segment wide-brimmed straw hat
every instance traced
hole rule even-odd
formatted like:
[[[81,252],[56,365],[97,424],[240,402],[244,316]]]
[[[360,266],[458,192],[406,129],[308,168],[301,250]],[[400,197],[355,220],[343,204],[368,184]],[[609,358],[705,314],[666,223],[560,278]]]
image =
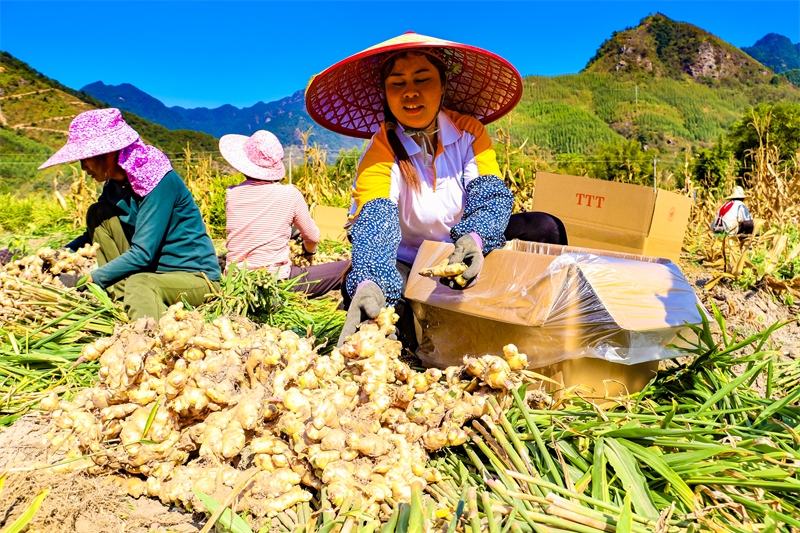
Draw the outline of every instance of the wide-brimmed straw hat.
[[[740,186],[735,186],[732,193],[724,198],[730,200],[737,199],[743,199],[747,197],[747,196],[742,187]]]
[[[220,152],[229,164],[249,178],[271,181],[276,181],[282,179],[286,173],[283,164],[283,158],[284,152],[281,144],[275,135],[266,130],[259,130],[251,136],[229,134],[222,137],[219,142]]]
[[[73,162],[103,154],[118,151],[132,144],[139,139],[139,134],[128,125],[123,118],[119,109],[113,108],[86,111],[76,116],[71,123],[69,127],[67,143],[43,164],[38,169],[42,169],[59,164]]]
[[[330,67],[310,80],[305,96],[307,111],[318,124],[337,133],[360,138],[369,138],[379,130],[384,117],[384,94],[381,86],[380,68],[389,57],[401,51],[419,51],[435,56],[445,64],[447,77],[443,106],[447,108],[476,118],[484,124],[497,120],[512,110],[522,97],[522,78],[509,62],[494,54],[480,48],[408,32],[349,57]]]

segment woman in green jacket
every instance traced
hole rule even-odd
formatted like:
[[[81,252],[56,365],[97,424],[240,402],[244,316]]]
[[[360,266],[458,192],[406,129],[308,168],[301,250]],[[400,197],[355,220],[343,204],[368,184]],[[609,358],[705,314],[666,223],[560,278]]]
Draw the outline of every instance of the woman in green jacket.
[[[184,298],[190,305],[199,305],[220,279],[220,270],[215,251],[195,201],[179,176],[175,173],[169,160],[161,151],[142,142],[138,134],[123,119],[118,109],[111,108],[83,112],[70,123],[68,143],[39,168],[79,161],[83,170],[97,181],[104,184],[102,195],[87,211],[87,231],[67,245],[73,251],[88,243],[99,243],[98,267],[88,280],[106,289],[113,287],[114,294],[122,297],[126,312],[132,320],[144,317],[160,318],[168,306]]]

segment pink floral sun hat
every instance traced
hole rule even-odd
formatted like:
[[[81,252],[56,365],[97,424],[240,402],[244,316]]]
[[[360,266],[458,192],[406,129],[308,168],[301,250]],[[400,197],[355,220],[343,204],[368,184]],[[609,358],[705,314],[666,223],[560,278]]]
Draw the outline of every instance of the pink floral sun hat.
[[[266,130],[259,130],[251,136],[232,134],[224,135],[219,142],[220,152],[229,164],[249,178],[270,181],[277,181],[285,177],[285,169],[282,162],[284,153],[281,143],[274,134]]]
[[[173,169],[168,157],[155,147],[144,144],[137,132],[126,123],[119,110],[115,108],[107,108],[87,111],[76,116],[70,124],[67,144],[38,168],[42,169],[59,164],[73,162],[108,153],[120,151],[118,163],[125,171],[133,191],[143,197],[150,193],[169,171]]]
[[[118,151],[132,144],[139,139],[139,134],[125,122],[119,109],[113,108],[86,111],[76,116],[70,124],[67,143],[43,164],[38,169],[42,169],[60,164],[74,162],[107,153]]]

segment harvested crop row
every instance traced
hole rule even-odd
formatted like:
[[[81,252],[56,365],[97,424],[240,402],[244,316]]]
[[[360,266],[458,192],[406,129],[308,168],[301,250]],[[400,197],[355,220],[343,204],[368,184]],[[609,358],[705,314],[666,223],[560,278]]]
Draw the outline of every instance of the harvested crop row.
[[[409,501],[412,482],[425,484],[441,480],[438,471],[427,467],[427,450],[465,443],[464,422],[488,413],[488,398],[496,397],[501,406],[510,404],[509,388],[518,385],[523,377],[499,357],[465,358],[465,366],[417,373],[399,360],[401,344],[387,338],[397,317],[389,307],[375,321],[365,324],[343,347],[323,356],[315,350],[313,339],[267,326],[260,327],[241,317],[219,317],[207,324],[199,313],[187,311],[178,303],[158,323],[142,319],[84,348],[83,359],[100,361],[100,384],[78,394],[71,402],[59,401],[54,393],[40,406],[51,413],[54,426],[45,439],[54,450],[62,447],[73,461],[59,467],[65,470],[86,469],[91,473],[117,473],[120,485],[132,496],[146,495],[194,509],[205,508],[193,488],[222,501],[229,496],[244,470],[253,475],[237,497],[236,510],[249,510],[254,516],[271,516],[313,497],[307,489],[326,488],[328,498],[336,507],[346,502],[377,518],[390,511],[380,504]],[[509,348],[516,366],[524,363],[524,356]]]

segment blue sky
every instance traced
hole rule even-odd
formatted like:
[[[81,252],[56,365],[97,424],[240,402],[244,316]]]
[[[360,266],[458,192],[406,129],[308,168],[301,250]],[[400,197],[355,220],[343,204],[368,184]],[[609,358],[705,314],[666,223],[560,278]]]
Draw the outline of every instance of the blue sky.
[[[476,0],[407,0],[403,2],[269,1],[216,2],[212,1],[139,2],[129,1],[0,1],[0,48],[66,85],[77,89],[98,79],[108,84],[131,83],[169,105],[215,107],[227,103],[242,107],[284,97],[305,86],[310,76],[351,54],[409,30],[486,48],[510,60],[522,74],[553,75],[578,72],[612,31],[635,25],[648,14],[660,12],[674,19],[695,24],[737,46],[749,46],[768,32],[782,33],[796,43],[800,40],[800,4],[797,0],[775,1],[717,0],[673,1],[529,1],[491,2]]]

